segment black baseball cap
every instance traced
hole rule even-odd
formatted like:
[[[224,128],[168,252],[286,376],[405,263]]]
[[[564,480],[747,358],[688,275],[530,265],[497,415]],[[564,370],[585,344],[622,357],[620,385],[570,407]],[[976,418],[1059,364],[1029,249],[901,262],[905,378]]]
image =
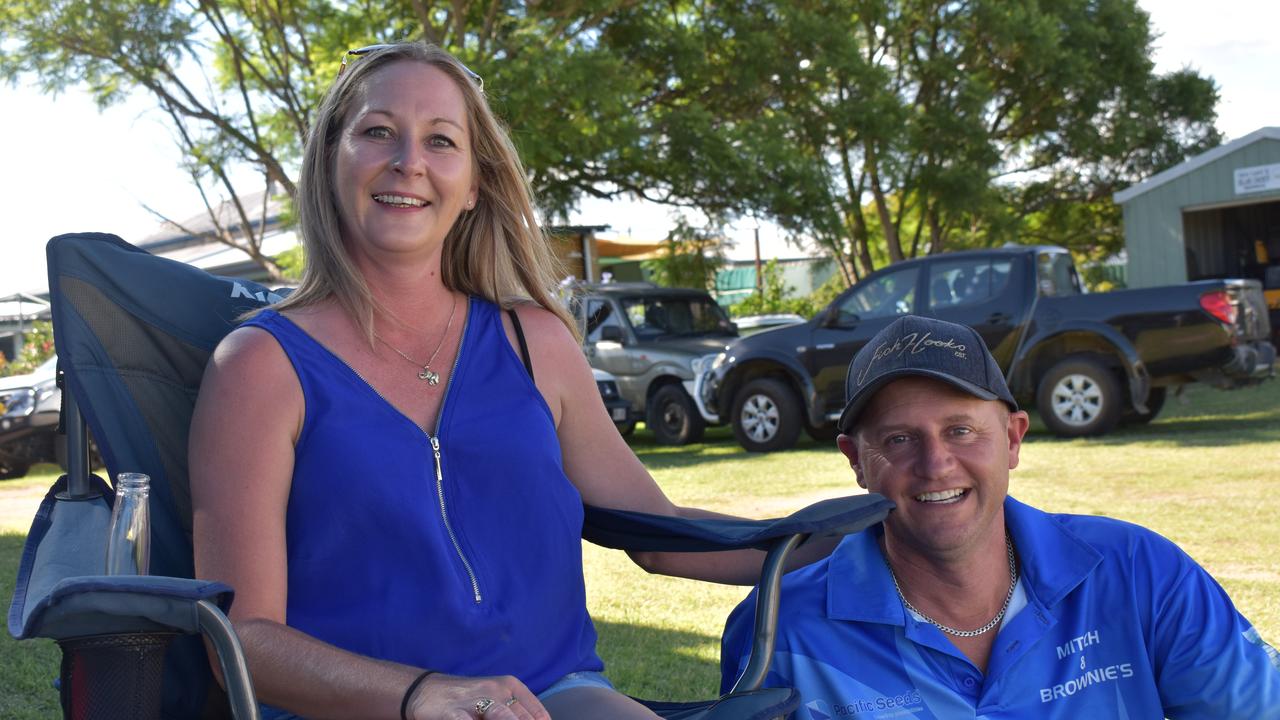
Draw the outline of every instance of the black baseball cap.
[[[941,380],[984,400],[1002,400],[1015,412],[1019,408],[1009,390],[1002,371],[979,334],[965,325],[914,315],[905,315],[878,332],[855,356],[849,366],[846,379],[846,406],[837,424],[840,433],[849,434],[856,425],[860,413],[879,389],[893,380],[907,376],[922,376]]]

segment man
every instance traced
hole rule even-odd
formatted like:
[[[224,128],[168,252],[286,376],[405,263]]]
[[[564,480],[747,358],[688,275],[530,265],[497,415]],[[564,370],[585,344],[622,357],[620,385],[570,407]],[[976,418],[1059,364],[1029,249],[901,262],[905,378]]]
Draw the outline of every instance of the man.
[[[1234,607],[1218,583],[1171,542],[1145,529],[1108,518],[1046,514],[1007,497],[1009,471],[1016,467],[1029,419],[1017,406],[998,366],[978,334],[969,327],[907,315],[882,330],[857,354],[849,368],[838,442],[861,486],[894,500],[897,507],[881,525],[845,539],[829,557],[785,577],[777,644],[767,684],[798,687],[804,699],[798,720],[837,718],[1231,718],[1280,719],[1280,659]],[[729,618],[721,654],[726,689],[746,664],[755,598],[750,596]]]

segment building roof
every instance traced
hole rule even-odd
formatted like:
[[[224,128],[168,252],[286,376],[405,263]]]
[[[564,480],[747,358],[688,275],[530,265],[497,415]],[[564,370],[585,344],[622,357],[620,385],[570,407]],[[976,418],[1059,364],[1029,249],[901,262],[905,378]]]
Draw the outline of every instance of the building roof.
[[[1116,203],[1121,204],[1166,184],[1253,143],[1263,139],[1280,140],[1280,126],[1271,126],[1262,128],[1223,145],[1216,147],[1179,164],[1165,170],[1140,183],[1136,184],[1114,194],[1113,198]]]
[[[48,319],[50,315],[48,300],[28,293],[16,293],[0,299],[0,321],[17,320]]]
[[[135,244],[156,254],[170,248],[188,244],[205,243],[216,230],[212,219],[207,211],[202,211],[181,222],[181,227],[171,222],[163,222],[158,230]],[[241,232],[241,221],[234,204],[229,199],[217,204],[218,224],[226,230],[234,234]],[[268,191],[260,191],[241,196],[241,201],[252,224],[256,227],[263,218],[263,201]],[[285,196],[273,192],[266,202],[265,224],[269,228],[280,223],[285,206]]]

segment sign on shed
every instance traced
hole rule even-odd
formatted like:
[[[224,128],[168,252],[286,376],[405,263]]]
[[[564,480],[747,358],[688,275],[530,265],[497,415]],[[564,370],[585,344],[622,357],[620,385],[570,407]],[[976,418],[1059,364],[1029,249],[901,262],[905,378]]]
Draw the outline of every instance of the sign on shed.
[[[1267,165],[1239,168],[1234,171],[1235,194],[1239,195],[1280,189],[1280,164]]]

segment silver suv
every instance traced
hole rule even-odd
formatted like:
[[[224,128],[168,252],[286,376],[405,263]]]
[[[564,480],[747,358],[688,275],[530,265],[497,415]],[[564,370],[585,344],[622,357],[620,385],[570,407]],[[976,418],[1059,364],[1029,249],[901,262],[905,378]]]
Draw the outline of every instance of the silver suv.
[[[0,480],[25,476],[30,466],[38,462],[55,462],[62,448],[56,443],[61,394],[56,385],[56,356],[50,358],[29,374],[0,378]]]
[[[631,402],[633,412],[628,421],[618,426],[624,435],[632,430],[636,421],[643,419],[660,444],[679,445],[701,441],[706,425],[692,398],[693,385],[706,356],[723,351],[727,343],[737,336],[737,329],[720,306],[704,291],[681,288],[665,288],[647,283],[612,283],[599,285],[581,285],[574,288],[568,303],[584,338],[584,350],[592,367],[614,374],[623,397]]]

